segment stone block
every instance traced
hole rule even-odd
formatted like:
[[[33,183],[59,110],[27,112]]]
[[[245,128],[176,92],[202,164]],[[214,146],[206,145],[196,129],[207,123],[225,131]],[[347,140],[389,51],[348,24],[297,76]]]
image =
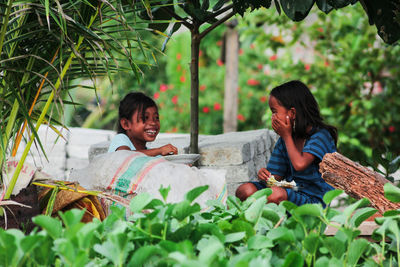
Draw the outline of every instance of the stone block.
[[[70,171],[72,169],[82,169],[88,166],[89,162],[89,160],[87,159],[71,158],[68,158],[66,161],[66,171]]]
[[[103,141],[105,142],[96,143],[98,144],[91,145],[88,151],[88,156],[89,162],[96,156],[102,154],[107,153],[110,142],[111,141]]]
[[[230,143],[226,142],[224,143],[208,143],[207,145],[203,144],[199,145],[199,152],[201,155],[199,162],[200,165],[205,166],[218,166],[239,165],[244,163],[250,160],[252,155],[251,146],[250,142],[240,142]]]
[[[200,168],[221,169],[222,169],[226,170],[226,174],[225,178],[227,183],[235,183],[246,182],[252,179],[256,179],[256,175],[257,173],[255,169],[254,163],[251,161],[248,162],[240,165],[234,166],[202,166],[198,167]]]
[[[70,158],[84,159],[88,159],[88,156],[89,148],[92,146],[83,144],[79,145],[68,144],[67,148],[66,146],[67,157]]]
[[[106,141],[110,141],[115,134],[116,134],[115,131],[107,130],[88,129],[84,128],[70,128],[69,136],[68,141],[69,144],[78,145],[88,145],[88,146],[102,142]]]

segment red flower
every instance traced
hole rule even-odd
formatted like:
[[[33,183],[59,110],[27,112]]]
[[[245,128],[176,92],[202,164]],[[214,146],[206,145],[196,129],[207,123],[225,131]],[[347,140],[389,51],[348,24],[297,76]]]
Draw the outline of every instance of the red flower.
[[[221,41],[217,41],[216,45],[217,43],[217,46],[221,46],[222,45],[222,41],[220,40]]]
[[[248,85],[252,86],[256,86],[260,84],[261,83],[257,80],[253,79],[249,79],[247,82]]]
[[[214,104],[214,110],[219,111],[217,110],[221,110],[221,104],[217,102]]]
[[[217,61],[216,61],[218,66],[223,66],[224,64],[221,59],[217,59]]]
[[[243,49],[240,48],[239,51],[239,55],[242,55],[243,53]]]
[[[261,70],[263,69],[263,65],[262,64],[258,64],[257,67],[260,71]]]
[[[270,56],[269,60],[272,61],[278,60],[277,59],[277,55],[273,55],[271,56]]]
[[[322,33],[324,31],[322,27],[319,27],[317,30]]]
[[[304,67],[306,71],[309,71],[311,67],[310,64],[306,64]]]
[[[176,105],[178,102],[178,95],[177,97],[176,95],[171,98],[172,103]]]
[[[253,49],[255,48],[255,46],[252,42],[252,44],[250,44],[250,48]]]
[[[179,52],[176,57],[178,61],[179,60],[181,59],[181,54]]]
[[[206,106],[207,107],[203,107],[203,109],[202,109],[204,113],[209,113],[210,109],[210,108]]]
[[[166,84],[161,84],[159,88],[160,91],[163,92],[167,91],[168,87]]]
[[[242,114],[238,114],[237,117],[238,120],[243,122],[244,120],[245,122],[245,118]]]
[[[177,66],[177,71],[181,71],[181,65],[179,63]]]
[[[324,66],[327,67],[329,66],[329,62],[328,61],[324,61]]]
[[[264,103],[265,101],[266,103],[267,97],[266,96],[262,96],[261,98],[260,96],[260,101]]]
[[[156,101],[159,97],[160,95],[157,91],[156,93],[154,93],[153,97]]]
[[[206,90],[206,86],[204,85],[200,85],[199,89],[201,90],[199,91],[205,91]]]
[[[199,57],[201,57],[203,53],[202,50],[199,50]]]
[[[395,132],[395,127],[393,126],[389,126],[388,129],[389,132],[391,133]]]
[[[183,84],[184,83],[186,79],[184,75],[183,74],[180,78],[180,80]]]

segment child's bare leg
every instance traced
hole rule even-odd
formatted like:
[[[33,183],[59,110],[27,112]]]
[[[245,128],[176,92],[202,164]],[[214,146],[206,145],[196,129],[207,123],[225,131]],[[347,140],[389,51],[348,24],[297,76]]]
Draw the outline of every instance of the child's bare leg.
[[[280,187],[271,187],[272,191],[272,194],[268,196],[267,200],[268,200],[269,203],[274,203],[278,204],[283,201],[288,199],[287,192],[286,190]]]
[[[257,187],[254,184],[250,183],[245,183],[241,185],[237,188],[235,195],[236,193],[236,197],[237,197],[242,201],[246,200],[246,199],[257,191],[258,191]]]

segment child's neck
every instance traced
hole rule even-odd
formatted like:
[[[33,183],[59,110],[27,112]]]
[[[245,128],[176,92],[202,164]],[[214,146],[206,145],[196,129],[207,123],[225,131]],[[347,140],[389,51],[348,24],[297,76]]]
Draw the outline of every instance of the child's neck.
[[[136,150],[145,150],[146,148],[146,142],[141,141],[130,137],[129,138],[134,146]]]

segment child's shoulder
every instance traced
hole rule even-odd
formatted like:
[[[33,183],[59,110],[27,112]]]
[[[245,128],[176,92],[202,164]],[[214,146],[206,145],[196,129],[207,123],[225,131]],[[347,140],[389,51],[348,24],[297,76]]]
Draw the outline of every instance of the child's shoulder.
[[[316,138],[320,137],[318,138],[330,139],[332,138],[330,133],[327,129],[323,128],[318,128],[320,127],[313,129],[313,131],[311,135],[311,138]]]

